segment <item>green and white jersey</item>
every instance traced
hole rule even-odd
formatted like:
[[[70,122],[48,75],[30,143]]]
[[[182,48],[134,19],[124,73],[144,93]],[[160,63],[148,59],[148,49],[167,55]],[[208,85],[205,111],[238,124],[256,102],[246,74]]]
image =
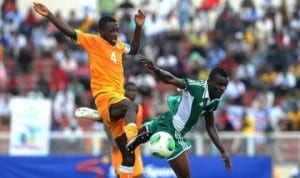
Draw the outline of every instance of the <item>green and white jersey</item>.
[[[183,79],[186,86],[181,96],[170,96],[168,99],[168,103],[170,110],[173,114],[173,118],[172,122],[175,129],[183,135],[194,127],[200,118],[207,112],[211,112],[217,109],[220,99],[210,100],[208,90],[207,80],[199,80]]]

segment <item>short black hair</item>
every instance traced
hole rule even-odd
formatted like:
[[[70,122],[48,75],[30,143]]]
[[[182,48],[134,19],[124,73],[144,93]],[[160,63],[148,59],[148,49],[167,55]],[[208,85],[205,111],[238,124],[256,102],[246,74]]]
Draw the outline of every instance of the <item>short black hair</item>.
[[[209,74],[209,79],[214,79],[217,75],[221,75],[223,77],[228,78],[229,76],[229,75],[225,70],[225,69],[219,66],[218,66],[214,68],[213,68]]]
[[[116,21],[113,17],[109,16],[103,16],[103,18],[102,16],[98,22],[98,28],[99,30],[103,30],[107,23],[110,22],[116,22]]]
[[[132,86],[137,87],[135,83],[131,82],[127,82],[126,84],[125,82],[124,88],[126,89],[130,86]]]

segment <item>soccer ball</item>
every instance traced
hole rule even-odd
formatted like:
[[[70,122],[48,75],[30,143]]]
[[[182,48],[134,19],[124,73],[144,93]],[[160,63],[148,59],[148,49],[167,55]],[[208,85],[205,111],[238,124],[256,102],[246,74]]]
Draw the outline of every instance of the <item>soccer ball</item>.
[[[166,158],[170,156],[173,152],[175,149],[175,142],[172,136],[168,133],[163,131],[161,131],[154,133],[150,138],[148,143],[149,143],[148,147],[152,155],[159,158]]]

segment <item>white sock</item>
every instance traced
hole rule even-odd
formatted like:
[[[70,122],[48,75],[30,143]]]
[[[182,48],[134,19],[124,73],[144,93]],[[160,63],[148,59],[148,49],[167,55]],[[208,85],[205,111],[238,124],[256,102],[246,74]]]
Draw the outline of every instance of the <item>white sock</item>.
[[[119,170],[120,172],[129,173],[133,173],[133,171],[134,167],[132,166],[129,167],[129,166],[120,165]]]

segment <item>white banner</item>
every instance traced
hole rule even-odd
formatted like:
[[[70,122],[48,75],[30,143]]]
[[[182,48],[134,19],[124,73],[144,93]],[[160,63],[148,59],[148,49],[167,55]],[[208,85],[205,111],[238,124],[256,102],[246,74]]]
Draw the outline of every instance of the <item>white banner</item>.
[[[51,123],[51,101],[47,99],[35,99],[16,97],[11,99],[10,103],[11,113],[11,129],[10,136],[9,155],[34,155],[39,156],[43,155],[45,156],[49,154],[50,125]]]

